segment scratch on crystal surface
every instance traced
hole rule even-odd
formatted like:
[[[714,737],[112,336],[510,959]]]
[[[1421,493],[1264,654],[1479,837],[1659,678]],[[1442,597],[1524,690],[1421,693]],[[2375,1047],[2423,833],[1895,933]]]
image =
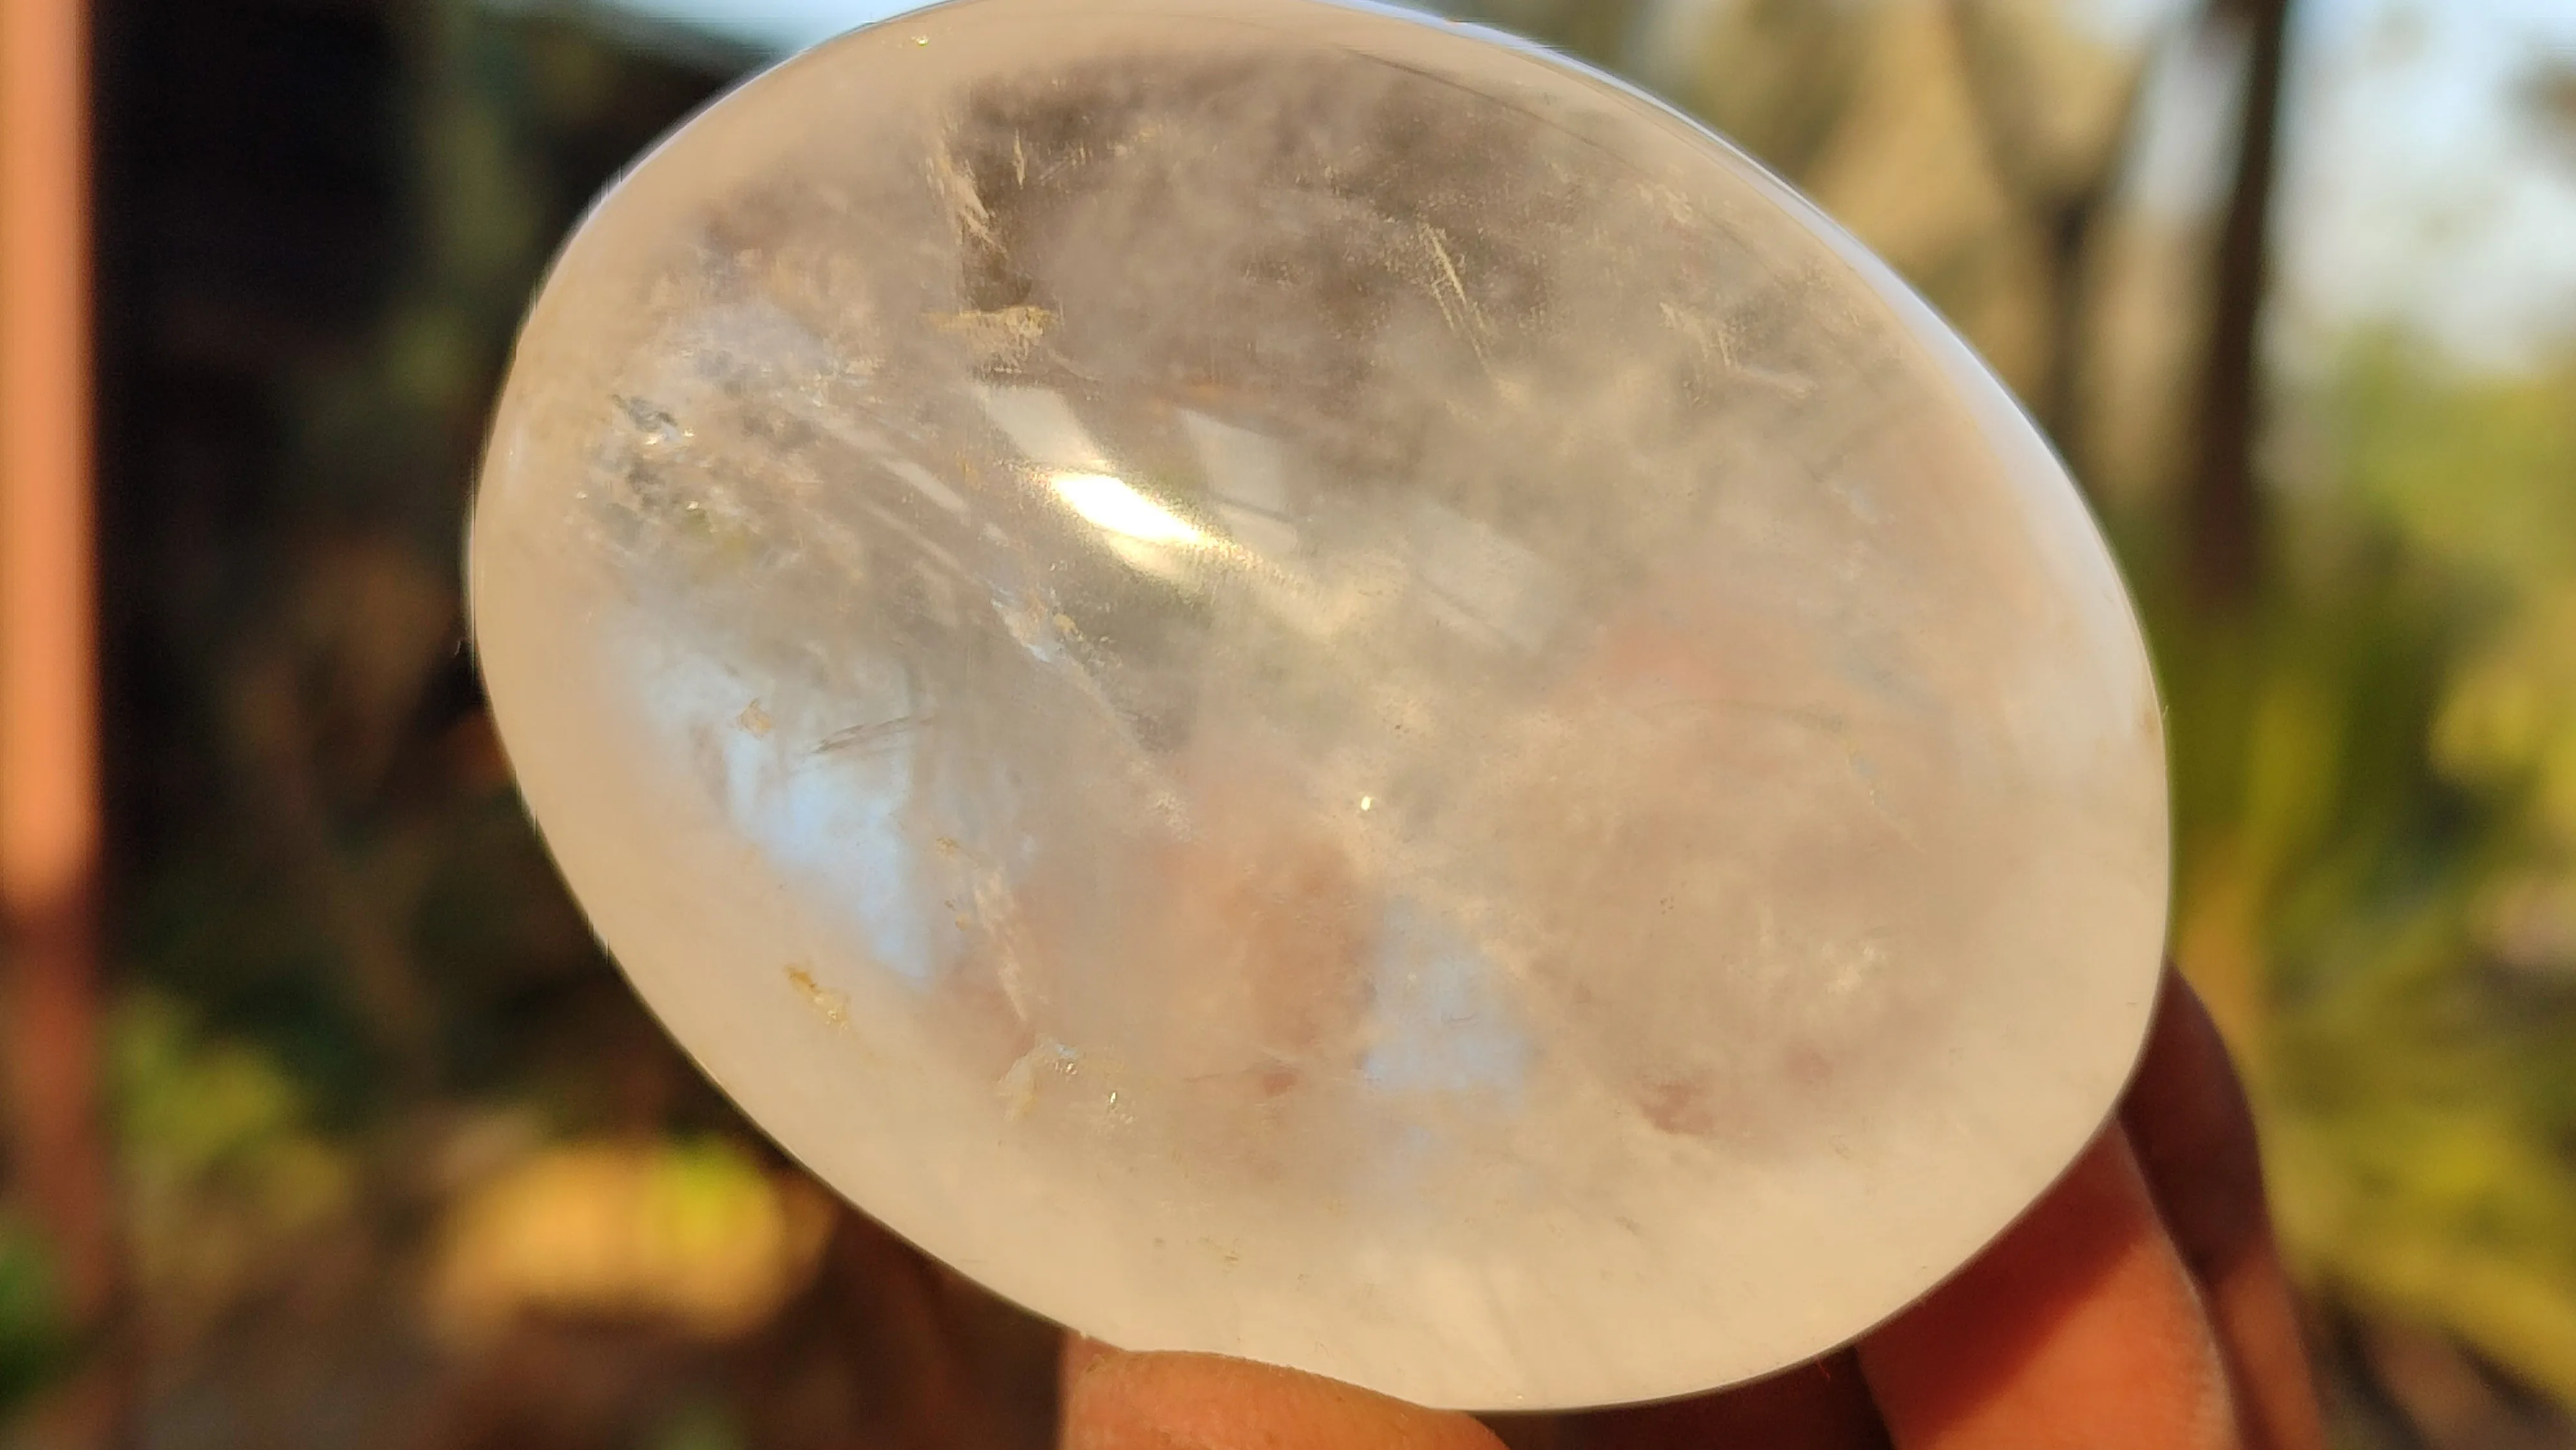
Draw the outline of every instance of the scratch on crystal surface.
[[[932,152],[929,164],[930,178],[958,225],[973,238],[988,245],[997,245],[989,211],[970,177],[958,165],[943,145]]]
[[[1729,329],[1722,324],[1713,326],[1705,316],[1667,301],[1658,304],[1665,324],[1696,345],[1703,357],[1712,358],[1721,366],[1731,371],[1739,367]]]
[[[1432,288],[1434,299],[1452,330],[1470,343],[1480,363],[1490,367],[1481,337],[1487,326],[1465,289],[1455,262],[1437,228],[1426,221],[1417,224],[1441,275]]]
[[[818,756],[882,743],[923,723],[920,717],[905,715],[886,720],[849,726],[826,735],[811,748],[810,754]]]

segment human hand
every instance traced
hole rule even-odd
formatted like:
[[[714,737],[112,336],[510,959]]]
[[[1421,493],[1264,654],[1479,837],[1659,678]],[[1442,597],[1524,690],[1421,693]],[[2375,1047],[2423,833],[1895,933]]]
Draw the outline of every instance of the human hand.
[[[2049,1194],[1968,1267],[1850,1350],[1747,1387],[1695,1399],[1576,1417],[1570,1442],[1587,1450],[1730,1450],[2050,1450],[2316,1450],[2325,1443],[2286,1277],[2272,1233],[2245,1096],[2207,1014],[2187,987],[2169,974],[2144,1056],[2115,1119]],[[1294,1371],[1198,1354],[1129,1354],[1074,1340],[1065,1350],[1063,1447],[1078,1450],[1500,1450],[1495,1434],[1468,1416],[1426,1410]]]

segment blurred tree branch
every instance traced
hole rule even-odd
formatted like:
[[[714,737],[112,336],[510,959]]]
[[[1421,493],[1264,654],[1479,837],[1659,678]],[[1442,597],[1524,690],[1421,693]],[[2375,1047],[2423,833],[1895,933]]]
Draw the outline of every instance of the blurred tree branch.
[[[2576,169],[2576,56],[2547,58],[2523,77],[2520,99],[2523,111],[2543,133],[2545,139],[2556,144],[2561,160]]]
[[[2242,608],[2259,586],[2263,554],[2263,508],[2255,469],[2262,415],[2261,321],[2268,288],[2283,88],[2292,0],[2212,0],[2204,22],[2208,28],[2241,27],[2247,44],[2238,143],[2213,272],[2210,318],[2197,414],[2196,460],[2185,490],[2183,530],[2192,596],[2203,612],[2218,614]]]
[[[2033,410],[2081,485],[2087,473],[2078,454],[2085,434],[2081,409],[2088,381],[2086,348],[2097,237],[2139,128],[2144,64],[2127,64],[2110,108],[2116,120],[2089,155],[2068,159],[2043,156],[2027,101],[2037,91],[2008,52],[2011,46],[1988,0],[1948,0],[1943,8],[1958,45],[1971,110],[1990,170],[2040,233],[2045,317],[2045,364]]]

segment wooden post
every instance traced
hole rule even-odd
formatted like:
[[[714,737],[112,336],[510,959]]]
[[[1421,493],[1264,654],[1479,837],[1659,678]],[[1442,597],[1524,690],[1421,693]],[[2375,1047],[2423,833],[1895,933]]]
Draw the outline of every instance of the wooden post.
[[[109,1166],[99,1116],[97,880],[100,840],[91,465],[87,64],[85,0],[0,0],[0,972],[0,1057],[5,1057],[9,1187],[53,1242],[58,1290],[88,1348],[104,1330],[116,1281]],[[95,1402],[70,1418],[102,1427],[114,1418]],[[98,1438],[58,1421],[62,1443]]]

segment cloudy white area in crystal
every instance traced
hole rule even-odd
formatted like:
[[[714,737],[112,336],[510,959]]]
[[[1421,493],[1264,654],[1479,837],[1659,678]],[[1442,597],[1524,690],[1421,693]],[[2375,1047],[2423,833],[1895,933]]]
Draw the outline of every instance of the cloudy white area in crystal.
[[[1305,0],[974,0],[833,42],[751,82],[648,156],[570,242],[526,325],[492,441],[470,545],[478,640],[502,730],[540,826],[603,938],[684,1045],[782,1143],[886,1224],[1028,1307],[1117,1344],[1244,1353],[1450,1406],[1561,1407],[1671,1395],[1767,1372],[1853,1337],[1952,1270],[2023,1208],[2097,1129],[2131,1063],[2158,975],[2168,854],[2159,712],[2126,596],[2068,480],[1992,379],[1882,267],[1718,140],[1614,85],[1476,31]]]

